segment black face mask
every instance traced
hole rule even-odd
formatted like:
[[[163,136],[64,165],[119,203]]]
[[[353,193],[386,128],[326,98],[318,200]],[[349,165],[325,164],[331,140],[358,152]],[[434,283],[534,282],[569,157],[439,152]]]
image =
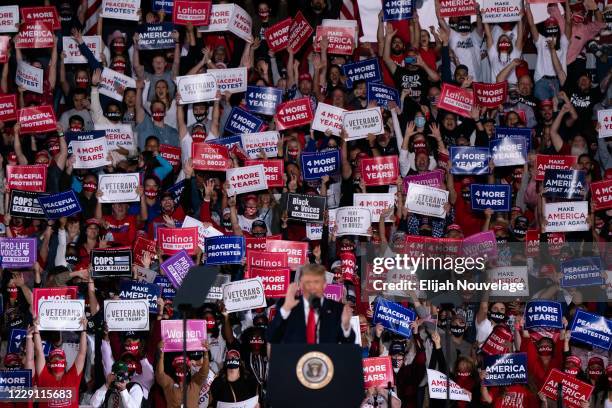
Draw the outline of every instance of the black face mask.
[[[507,237],[496,237],[496,242],[499,244],[506,244],[508,241]]]
[[[451,325],[450,330],[453,336],[458,337],[460,337],[464,335],[466,328],[462,326],[455,325]]]
[[[236,369],[240,367],[240,361],[241,360],[232,358],[232,359],[227,360],[225,363],[226,368],[231,369]]]
[[[119,121],[121,118],[121,113],[119,112],[108,112],[104,115],[111,121]]]
[[[222,222],[223,227],[227,229],[231,229],[232,228],[232,224],[231,220],[229,220],[223,219]]]
[[[462,197],[465,201],[469,201],[470,199],[470,191],[462,191]]]
[[[195,118],[197,122],[204,122],[206,120],[207,116],[206,114],[197,114],[199,115],[194,114],[194,118]]]
[[[255,237],[259,238],[266,237],[266,233],[265,232],[262,232],[258,233],[252,233],[252,236]]]
[[[506,316],[504,313],[494,312],[489,311],[488,314],[488,318],[491,320],[495,323],[502,323],[506,320]]]
[[[469,33],[471,30],[471,25],[470,23],[466,21],[463,21],[457,24],[457,31],[463,33]]]
[[[79,262],[79,258],[75,255],[69,255],[65,257],[67,263],[71,265],[75,265]]]

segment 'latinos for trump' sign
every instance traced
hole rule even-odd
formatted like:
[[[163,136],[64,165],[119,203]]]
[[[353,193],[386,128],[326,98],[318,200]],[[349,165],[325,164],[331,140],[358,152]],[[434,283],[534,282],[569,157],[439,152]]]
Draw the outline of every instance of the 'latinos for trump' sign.
[[[190,227],[188,228],[158,228],[157,235],[158,245],[165,255],[172,255],[184,249],[189,255],[194,255],[198,244],[198,227]]]
[[[474,96],[473,92],[466,89],[444,83],[442,87],[438,109],[443,109],[457,114],[464,117],[469,118],[471,114],[471,110],[474,104]]]

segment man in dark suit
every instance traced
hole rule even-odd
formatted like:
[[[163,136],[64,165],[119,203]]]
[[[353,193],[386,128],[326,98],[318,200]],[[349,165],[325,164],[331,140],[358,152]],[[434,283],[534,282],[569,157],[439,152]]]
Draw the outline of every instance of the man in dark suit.
[[[324,298],[325,280],[325,268],[320,265],[308,264],[303,267],[300,277],[300,287],[303,295],[297,299],[296,294],[299,286],[295,283],[290,284],[285,298],[279,301],[276,306],[277,312],[268,329],[268,343],[305,343],[309,344],[332,343],[354,343],[355,335],[350,325],[352,314],[351,307],[332,300]]]

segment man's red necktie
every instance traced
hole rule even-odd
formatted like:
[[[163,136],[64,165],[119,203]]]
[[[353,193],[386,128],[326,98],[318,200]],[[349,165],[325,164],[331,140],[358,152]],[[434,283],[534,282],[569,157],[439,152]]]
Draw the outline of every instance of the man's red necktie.
[[[315,315],[315,311],[313,307],[310,307],[309,310],[307,323],[306,330],[306,338],[307,344],[315,344],[316,342],[316,328]]]

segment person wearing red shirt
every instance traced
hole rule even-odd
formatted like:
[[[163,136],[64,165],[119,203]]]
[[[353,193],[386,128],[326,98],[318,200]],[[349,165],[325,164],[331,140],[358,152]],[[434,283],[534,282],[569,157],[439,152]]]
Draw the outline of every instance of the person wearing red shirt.
[[[84,329],[87,325],[87,321],[84,317],[81,322],[83,329],[80,336],[79,350],[73,365],[68,370],[66,366],[67,364],[66,355],[62,349],[54,349],[50,351],[48,360],[45,359],[42,342],[39,329],[38,318],[35,322],[35,328],[33,335],[35,350],[36,383],[39,388],[51,388],[58,391],[64,390],[72,392],[72,398],[68,399],[56,399],[45,402],[38,403],[39,408],[79,408],[79,387],[82,377],[86,358],[87,346],[87,335]]]
[[[112,213],[109,215],[102,215],[102,205],[99,200],[96,205],[96,218],[100,220],[100,222],[108,233],[112,234],[112,241],[123,246],[131,246],[136,238],[136,228],[137,220],[134,215],[128,215],[128,203],[112,203]]]
[[[455,190],[457,197],[455,204],[455,218],[456,222],[461,228],[466,237],[481,232],[484,222],[484,218],[471,209],[470,185],[476,182],[473,177],[466,177],[461,180],[461,182],[455,182],[453,176],[453,187]]]

